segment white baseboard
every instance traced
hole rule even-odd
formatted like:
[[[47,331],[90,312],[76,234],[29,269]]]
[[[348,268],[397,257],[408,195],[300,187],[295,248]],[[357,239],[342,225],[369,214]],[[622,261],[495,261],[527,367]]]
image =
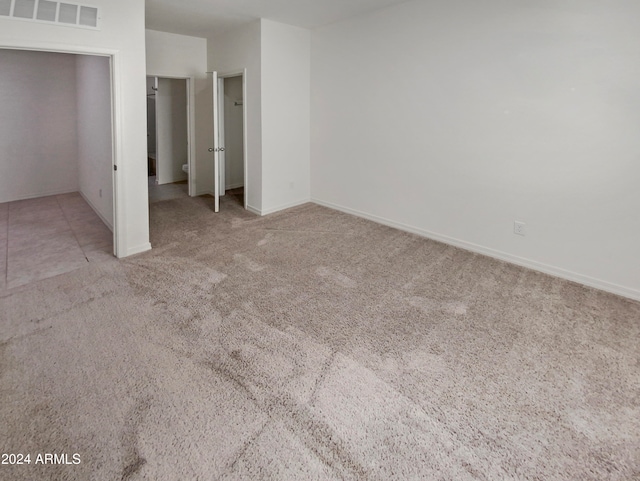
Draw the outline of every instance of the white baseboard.
[[[184,177],[181,176],[177,178],[172,178],[168,180],[164,180],[162,183],[156,181],[156,185],[164,185],[178,182],[189,181],[188,176],[185,175]],[[157,175],[155,179],[158,179]]]
[[[260,215],[264,216],[290,208],[305,204],[311,202],[311,199],[307,198],[299,200],[293,202],[262,210]]]
[[[73,193],[78,192],[78,188],[77,187],[73,189],[66,189],[49,191],[23,195],[15,197],[9,198],[0,197],[0,203],[12,202],[14,201],[25,200],[43,197]]]
[[[640,291],[622,286],[606,281],[594,278],[553,266],[538,262],[458,239],[394,221],[378,216],[317,199],[312,198],[310,202],[373,221],[377,223],[422,236],[440,242],[511,263],[517,265],[604,291],[635,300],[640,301]]]
[[[260,210],[247,204],[246,209],[247,210],[259,216],[261,216],[263,215]]]
[[[121,258],[126,257],[144,252],[151,250],[151,245],[149,242],[142,245],[127,249],[125,254],[121,256],[118,256]]]
[[[227,185],[225,186],[225,190],[236,189],[234,188],[244,187],[244,183],[242,182],[240,183]]]
[[[113,227],[111,223],[104,217],[96,207],[82,191],[78,191],[81,196],[109,229],[113,232]]]

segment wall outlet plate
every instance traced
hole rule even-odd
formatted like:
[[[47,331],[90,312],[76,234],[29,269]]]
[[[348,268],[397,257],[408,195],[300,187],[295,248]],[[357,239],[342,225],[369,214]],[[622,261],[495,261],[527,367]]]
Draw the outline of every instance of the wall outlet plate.
[[[516,221],[514,223],[514,234],[524,236],[526,235],[526,224],[522,222]]]

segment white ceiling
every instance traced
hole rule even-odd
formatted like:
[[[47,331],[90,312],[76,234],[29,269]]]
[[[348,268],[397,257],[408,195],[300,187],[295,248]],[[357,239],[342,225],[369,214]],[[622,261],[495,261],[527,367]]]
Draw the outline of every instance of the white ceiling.
[[[193,36],[208,37],[260,18],[264,18],[284,23],[312,29],[360,14],[403,2],[408,0],[146,0],[146,27],[150,29]]]

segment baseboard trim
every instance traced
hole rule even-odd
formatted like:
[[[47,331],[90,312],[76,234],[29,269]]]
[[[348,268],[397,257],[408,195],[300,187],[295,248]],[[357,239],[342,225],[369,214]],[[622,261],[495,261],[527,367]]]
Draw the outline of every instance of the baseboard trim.
[[[37,198],[57,195],[61,195],[73,193],[78,192],[78,187],[70,190],[68,189],[58,190],[40,193],[31,194],[20,196],[13,198],[0,198],[0,203],[4,203]]]
[[[113,231],[113,227],[111,223],[109,223],[107,219],[103,216],[96,207],[82,191],[78,191],[81,196],[98,216],[102,221],[109,229],[112,233]]]
[[[481,254],[550,275],[637,301],[640,301],[640,291],[622,286],[606,281],[594,278],[553,266],[517,256],[479,245],[405,224],[393,221],[389,219],[318,199],[312,198],[310,202],[326,207],[370,220],[377,223],[415,234],[469,251]]]
[[[259,216],[261,216],[263,215],[260,210],[247,204],[246,209],[247,210],[250,212]]]
[[[244,183],[239,183],[237,184],[233,184],[225,186],[225,190],[229,190],[241,187],[245,186],[244,185]]]
[[[126,257],[144,252],[151,250],[151,244],[148,242],[145,244],[131,248],[127,249],[125,255],[120,257]]]
[[[189,179],[186,175],[184,178],[180,177],[181,178],[173,178],[168,180],[164,180],[164,181],[160,183],[156,181],[156,185],[164,185],[173,183],[180,182],[188,181]]]
[[[311,199],[307,198],[296,201],[267,209],[262,210],[260,215],[264,216],[284,210],[290,208],[305,204],[311,202]]]
[[[265,216],[271,214],[290,208],[305,204],[311,202],[311,199],[303,199],[305,200],[300,200],[290,203],[285,204],[275,207],[263,210],[258,209],[247,204],[246,210],[247,210],[257,215],[261,216]]]

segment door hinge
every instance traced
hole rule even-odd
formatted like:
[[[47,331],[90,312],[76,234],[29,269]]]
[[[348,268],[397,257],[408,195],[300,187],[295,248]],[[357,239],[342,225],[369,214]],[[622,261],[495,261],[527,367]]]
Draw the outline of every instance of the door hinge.
[[[117,165],[114,165],[114,171],[117,171]]]

